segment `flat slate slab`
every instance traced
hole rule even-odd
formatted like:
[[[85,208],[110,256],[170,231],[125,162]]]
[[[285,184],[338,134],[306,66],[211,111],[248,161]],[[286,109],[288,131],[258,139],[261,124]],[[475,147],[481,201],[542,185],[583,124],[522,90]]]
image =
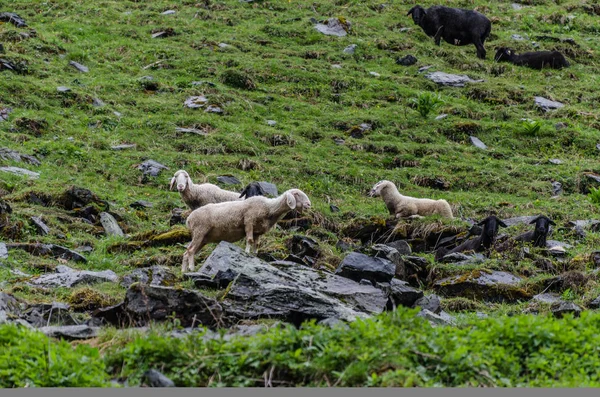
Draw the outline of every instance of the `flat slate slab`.
[[[464,87],[466,83],[472,83],[481,82],[485,80],[476,80],[472,79],[466,75],[460,75],[450,74],[443,72],[436,71],[431,73],[426,74],[425,77],[434,82],[441,85],[447,86],[460,87]]]

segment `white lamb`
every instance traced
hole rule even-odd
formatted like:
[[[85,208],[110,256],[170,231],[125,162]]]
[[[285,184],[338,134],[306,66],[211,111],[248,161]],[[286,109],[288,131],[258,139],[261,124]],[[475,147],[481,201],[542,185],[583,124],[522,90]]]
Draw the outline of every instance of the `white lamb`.
[[[214,203],[219,203],[229,201],[241,201],[240,193],[238,193],[222,189],[215,185],[208,183],[198,184],[194,184],[186,171],[179,169],[171,180],[169,188],[171,191],[176,184],[176,186],[182,199],[191,210],[194,210],[207,204]]]
[[[217,243],[222,241],[233,242],[246,238],[246,253],[252,251],[256,254],[259,238],[268,231],[282,218],[290,211],[297,210],[300,214],[303,210],[311,208],[311,202],[305,193],[298,189],[290,189],[278,197],[274,198],[267,198],[263,196],[254,196],[243,201],[227,202],[206,205],[193,211],[187,219],[186,224],[192,235],[192,240],[183,255],[182,264],[182,272],[194,270],[194,255],[205,245],[209,243]]]
[[[374,185],[369,194],[370,197],[374,197],[381,196],[391,215],[393,215],[397,218],[405,217],[422,216],[437,214],[450,218],[453,218],[452,210],[447,201],[442,199],[436,200],[421,198],[415,198],[401,195],[395,185],[391,181],[383,180]]]

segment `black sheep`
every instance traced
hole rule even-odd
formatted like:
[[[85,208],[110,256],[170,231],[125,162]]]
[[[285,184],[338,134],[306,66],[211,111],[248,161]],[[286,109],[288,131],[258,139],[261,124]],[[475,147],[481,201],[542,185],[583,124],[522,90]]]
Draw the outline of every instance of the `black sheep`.
[[[550,225],[556,225],[552,220],[545,216],[541,215],[536,218],[529,223],[531,224],[535,224],[535,228],[533,231],[529,231],[518,236],[514,238],[517,241],[533,242],[533,246],[538,247],[546,247],[546,240],[550,229]]]
[[[549,68],[559,69],[570,66],[569,62],[565,58],[559,51],[544,51],[528,52],[521,54],[516,54],[511,48],[500,47],[502,48],[498,48],[494,58],[496,62],[510,62],[518,66],[524,66],[536,69],[541,69],[545,67],[551,67]]]
[[[266,194],[261,185],[257,182],[253,182],[249,184],[241,191],[239,198],[240,197],[241,198],[245,196],[245,199],[255,196],[265,196]]]
[[[435,256],[436,261],[441,259],[446,255],[453,253],[470,251],[477,252],[488,251],[492,246],[498,231],[498,226],[507,227],[506,224],[496,217],[492,215],[479,222],[478,225],[483,225],[483,229],[480,235],[476,238],[464,242],[449,251],[444,247],[437,250]]]
[[[442,38],[448,43],[460,46],[474,44],[477,50],[477,56],[481,59],[485,59],[486,55],[486,51],[484,48],[484,43],[491,31],[491,22],[487,17],[477,11],[464,9],[453,8],[442,6],[433,6],[425,10],[422,6],[417,5],[410,9],[407,15],[411,15],[415,24],[420,26],[428,36],[434,37],[436,45],[440,45],[440,39]]]

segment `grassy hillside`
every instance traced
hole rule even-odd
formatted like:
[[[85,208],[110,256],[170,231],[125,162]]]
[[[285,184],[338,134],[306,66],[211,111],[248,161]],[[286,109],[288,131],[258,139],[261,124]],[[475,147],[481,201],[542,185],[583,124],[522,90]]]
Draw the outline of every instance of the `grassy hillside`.
[[[234,175],[243,185],[222,187],[238,191],[250,181],[274,182],[280,190],[300,188],[312,199],[309,228],[298,231],[317,240],[323,250],[317,265],[334,268],[345,254],[336,246],[339,240],[351,241],[343,231],[350,225],[386,220],[388,215],[382,200],[367,197],[368,190],[380,179],[393,180],[404,195],[447,199],[459,219],[449,221],[435,218],[403,223],[417,225],[452,225],[467,230],[467,219],[480,220],[492,212],[502,217],[545,214],[557,221],[553,238],[573,245],[563,262],[553,260],[555,272],[540,269],[534,264],[543,254],[495,256],[482,265],[467,267],[506,270],[527,278],[522,287],[533,293],[543,290],[543,281],[563,271],[581,271],[586,281],[558,292],[582,305],[598,295],[592,253],[600,240],[600,234],[591,230],[580,240],[567,225],[568,221],[597,218],[598,205],[589,199],[590,189],[598,184],[588,174],[600,174],[598,120],[598,36],[600,9],[592,1],[525,0],[516,7],[509,1],[447,1],[444,5],[477,9],[492,19],[492,33],[486,44],[487,60],[477,59],[474,46],[435,45],[406,14],[415,2],[339,1],[149,1],[45,1],[0,2],[0,12],[16,12],[27,21],[28,28],[0,22],[1,57],[15,69],[0,69],[0,110],[10,108],[7,121],[0,121],[0,146],[38,157],[42,164],[37,166],[0,158],[0,166],[16,166],[40,173],[38,180],[0,172],[0,197],[13,208],[0,233],[3,242],[47,242],[74,248],[84,245],[93,247],[86,264],[68,264],[81,269],[98,270],[111,269],[121,276],[136,267],[158,263],[179,266],[184,244],[122,252],[109,248],[127,241],[127,237],[106,237],[100,224],[88,224],[59,205],[62,194],[71,186],[87,188],[109,204],[127,235],[169,231],[171,210],[185,207],[178,194],[167,189],[174,171],[185,168],[194,182],[217,182],[217,176]],[[34,276],[54,268],[58,261],[13,250],[0,268],[0,288],[32,302],[73,302],[89,288],[40,290],[26,285],[27,277],[10,271],[15,269]],[[539,71],[493,61],[494,47],[509,46],[520,52],[537,49],[562,51],[572,65],[568,69]],[[297,230],[278,227],[261,239],[261,254],[283,259],[288,254],[286,243]],[[483,81],[460,87],[440,87],[424,77],[431,70],[464,75]],[[455,314],[464,306],[498,316],[521,311],[528,303],[515,306],[460,302],[445,307]],[[320,22],[336,17],[351,27],[346,37],[325,36],[314,29],[313,18]],[[119,301],[126,290],[112,282],[92,286],[103,305]],[[157,177],[143,177],[138,165],[149,158],[169,167]],[[442,103],[423,117],[416,103],[430,93],[438,95]],[[439,277],[464,271],[450,265],[433,265],[432,253],[421,253]],[[534,104],[536,95],[564,103],[565,107],[546,113]],[[50,235],[39,236],[29,217],[39,215],[51,229]],[[186,98],[204,95],[208,103],[198,110],[185,107]],[[419,60],[414,66],[399,66],[395,59],[411,54]],[[129,206],[139,199],[154,204],[143,211]],[[485,151],[470,144],[470,136],[476,136],[489,147]],[[553,181],[562,183],[563,194],[552,198]],[[85,74],[69,64],[71,60],[90,68]],[[221,108],[223,114],[204,112],[209,104]],[[212,245],[201,250],[197,264],[211,252]],[[111,148],[124,143],[136,146],[122,151]],[[193,128],[203,133],[180,132],[176,128]],[[357,45],[353,54],[343,52],[351,44]],[[512,228],[510,234],[526,229]]]

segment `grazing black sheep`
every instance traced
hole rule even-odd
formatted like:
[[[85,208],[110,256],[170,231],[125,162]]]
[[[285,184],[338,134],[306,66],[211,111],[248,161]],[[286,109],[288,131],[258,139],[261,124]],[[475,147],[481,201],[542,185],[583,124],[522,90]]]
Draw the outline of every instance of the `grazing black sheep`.
[[[257,182],[252,182],[245,187],[240,194],[239,198],[241,198],[245,196],[246,199],[255,196],[265,196],[266,194],[261,185]]]
[[[498,226],[507,227],[506,224],[496,217],[492,215],[479,222],[478,225],[483,225],[483,229],[480,235],[476,238],[464,242],[451,250],[448,250],[444,247],[440,248],[436,251],[435,258],[436,261],[441,259],[446,255],[451,253],[471,251],[477,252],[488,251],[492,246],[498,231]]]
[[[496,62],[510,62],[518,66],[524,66],[536,69],[541,69],[545,67],[559,69],[570,66],[569,62],[565,58],[559,51],[542,51],[528,52],[521,54],[516,54],[511,48],[500,47],[502,48],[498,48],[494,58]]]
[[[433,6],[425,10],[422,6],[417,5],[410,9],[407,15],[411,15],[415,24],[420,26],[428,36],[434,37],[436,45],[440,45],[440,39],[442,38],[448,43],[460,46],[474,44],[477,50],[477,56],[481,59],[485,59],[486,55],[486,51],[484,48],[484,43],[491,31],[491,22],[487,17],[477,11],[464,9],[453,8],[442,6]]]

